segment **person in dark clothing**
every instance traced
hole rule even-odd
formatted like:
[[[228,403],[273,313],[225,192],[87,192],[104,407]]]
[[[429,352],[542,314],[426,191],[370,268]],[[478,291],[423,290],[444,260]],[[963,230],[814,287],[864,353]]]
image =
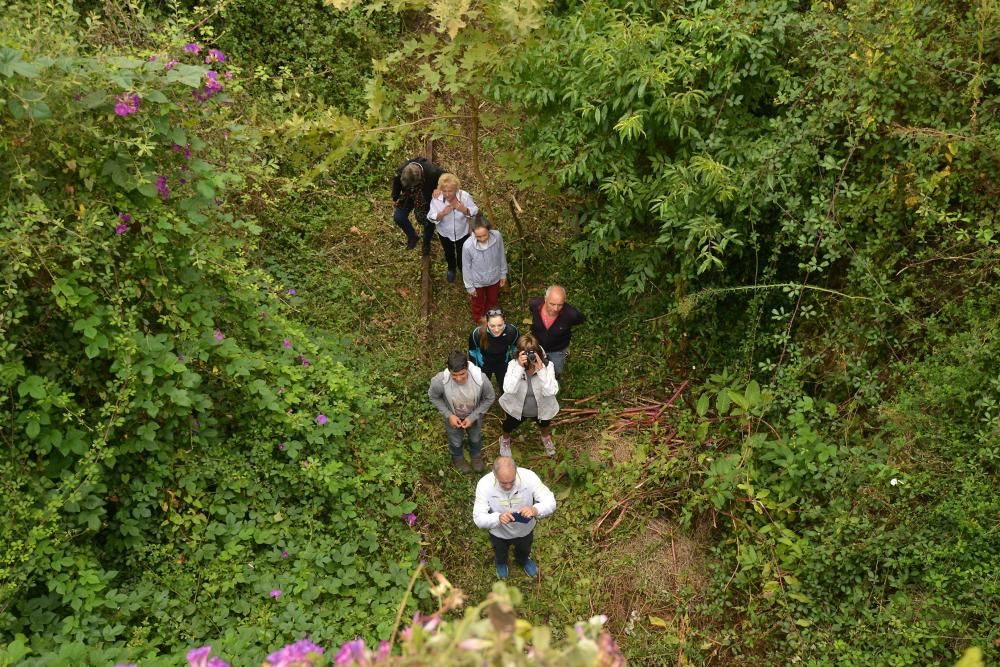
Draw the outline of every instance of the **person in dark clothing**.
[[[441,167],[423,157],[417,156],[400,166],[394,178],[392,188],[392,198],[395,206],[393,218],[395,223],[407,236],[407,249],[415,248],[419,238],[409,219],[410,213],[414,212],[415,218],[423,227],[423,254],[429,254],[435,226],[427,219],[431,201],[436,191],[439,177],[444,173]]]
[[[495,379],[495,386],[502,389],[508,364],[515,354],[515,347],[520,335],[518,328],[507,322],[501,308],[487,310],[485,324],[475,327],[469,335],[469,359],[483,370],[487,377],[492,375]]]
[[[552,285],[545,291],[545,296],[529,300],[529,308],[532,318],[531,331],[554,366],[557,377],[564,371],[573,327],[586,321],[585,315],[571,305],[565,303],[565,289],[558,285]]]

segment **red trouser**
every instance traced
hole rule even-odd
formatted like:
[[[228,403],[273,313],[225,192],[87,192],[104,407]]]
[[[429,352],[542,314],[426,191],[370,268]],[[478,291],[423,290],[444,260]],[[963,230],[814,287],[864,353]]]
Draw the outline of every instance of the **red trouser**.
[[[484,317],[487,310],[496,306],[498,302],[500,284],[499,281],[492,285],[484,287],[476,288],[475,293],[471,295],[471,313],[473,321],[477,323]]]

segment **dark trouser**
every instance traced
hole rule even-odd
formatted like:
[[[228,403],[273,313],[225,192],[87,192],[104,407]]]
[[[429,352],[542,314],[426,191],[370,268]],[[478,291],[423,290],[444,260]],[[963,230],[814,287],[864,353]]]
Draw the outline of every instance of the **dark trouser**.
[[[453,271],[460,270],[463,245],[469,235],[467,234],[457,241],[453,241],[438,233],[439,240],[443,249],[447,264],[448,270]]]
[[[409,219],[411,211],[413,211],[417,222],[423,225],[423,254],[430,254],[431,240],[434,230],[434,225],[426,218],[430,207],[414,209],[412,200],[395,207],[393,217],[395,223],[406,235],[408,239],[416,238],[417,234]]]
[[[506,565],[508,561],[509,546],[514,546],[515,558],[518,564],[523,565],[530,557],[533,535],[533,531],[526,536],[518,538],[508,539],[498,537],[490,533],[490,538],[494,551],[496,564],[501,565]]]
[[[508,414],[507,415],[502,427],[503,433],[510,434],[519,427],[524,420],[515,418]],[[551,424],[551,420],[541,420],[535,419],[535,420],[541,428],[546,428]]]
[[[496,367],[484,366],[483,371],[487,378],[493,375],[495,393],[499,396],[503,391],[503,385],[507,366],[506,364],[502,364]]]

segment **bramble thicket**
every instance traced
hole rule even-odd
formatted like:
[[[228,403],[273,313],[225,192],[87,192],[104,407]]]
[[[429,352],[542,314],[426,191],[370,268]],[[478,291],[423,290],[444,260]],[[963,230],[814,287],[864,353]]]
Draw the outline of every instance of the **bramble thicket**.
[[[1000,658],[1000,222],[997,211],[1000,152],[1000,7],[996,1],[817,2],[500,0],[123,2],[0,0],[0,386],[3,390],[0,665],[440,664],[684,665],[992,663]],[[447,469],[444,435],[426,396],[426,383],[468,336],[464,302],[434,261],[432,319],[418,315],[420,266],[392,225],[389,183],[398,161],[421,151],[428,136],[508,239],[512,287],[500,301],[520,318],[525,298],[558,281],[589,320],[577,333],[559,400],[570,409],[555,423],[556,459],[542,459],[524,434],[514,453],[556,490],[559,510],[539,526],[535,549],[544,576],[494,584],[488,543],[470,522],[474,483]]]

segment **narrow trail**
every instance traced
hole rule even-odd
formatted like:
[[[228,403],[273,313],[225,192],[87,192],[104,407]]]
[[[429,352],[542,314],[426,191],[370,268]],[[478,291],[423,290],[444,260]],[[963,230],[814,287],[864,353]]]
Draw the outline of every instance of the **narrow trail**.
[[[635,385],[610,380],[598,367],[607,358],[584,326],[574,337],[574,356],[562,380],[559,398],[561,413],[553,423],[557,456],[545,457],[536,426],[527,423],[514,434],[513,453],[518,464],[536,471],[556,494],[560,508],[537,527],[533,554],[542,575],[535,581],[513,568],[509,582],[525,594],[521,612],[528,621],[551,623],[557,630],[596,613],[608,613],[612,631],[624,632],[639,614],[671,619],[689,599],[687,592],[704,588],[705,537],[684,535],[674,524],[657,518],[660,490],[645,478],[637,459],[647,447],[681,448],[668,422],[683,403],[684,379],[670,386],[652,386],[637,377]],[[426,257],[405,250],[382,192],[371,192],[374,214],[370,220],[339,223],[352,229],[345,234],[331,231],[328,250],[338,266],[347,265],[375,317],[359,315],[359,331],[367,346],[384,353],[397,401],[387,407],[385,417],[396,424],[403,451],[410,451],[419,477],[412,491],[424,555],[431,570],[439,570],[474,600],[487,595],[495,579],[487,534],[472,523],[471,512],[477,475],[462,475],[451,467],[440,417],[425,396],[432,375],[444,368],[448,351],[467,349],[467,338],[474,325],[461,281],[447,283],[441,247],[435,242]],[[571,295],[583,295],[588,277],[566,268],[565,251],[577,230],[561,218],[562,207],[549,203],[524,213],[513,203],[518,193],[491,191],[495,208],[511,210],[493,223],[504,235],[512,284],[500,292],[500,305],[522,332],[528,329],[526,297],[540,295],[550,281],[566,284]],[[465,176],[464,153],[451,145],[423,143],[421,153],[457,173],[472,196],[493,185]],[[503,412],[496,403],[484,418],[483,452],[488,466],[497,455]],[[545,229],[545,244],[527,241],[534,229]],[[548,267],[563,267],[557,275],[549,275]],[[486,164],[485,173],[496,173],[496,165]]]

